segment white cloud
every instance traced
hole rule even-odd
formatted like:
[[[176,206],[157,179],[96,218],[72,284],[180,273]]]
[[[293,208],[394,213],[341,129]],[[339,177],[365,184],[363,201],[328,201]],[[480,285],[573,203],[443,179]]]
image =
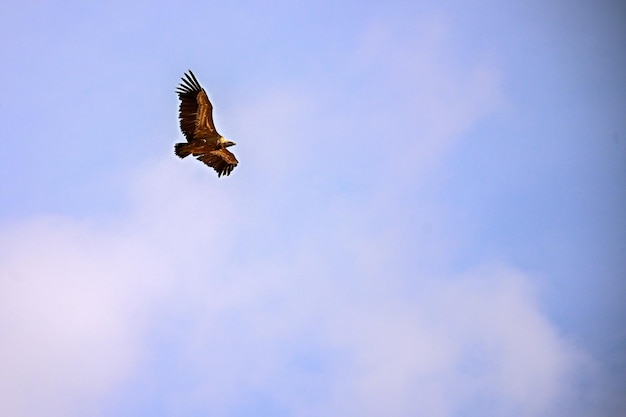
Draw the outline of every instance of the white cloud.
[[[165,381],[161,397],[174,414],[200,408],[213,415],[223,415],[259,396],[294,415],[416,415],[450,416],[473,407],[484,413],[495,407],[499,414],[548,415],[568,384],[563,378],[578,364],[571,348],[559,337],[536,303],[528,276],[508,267],[487,267],[459,276],[437,277],[418,271],[393,269],[394,247],[405,245],[404,236],[360,233],[350,239],[355,224],[341,225],[351,209],[333,215],[325,228],[302,226],[301,237],[288,249],[272,238],[257,240],[244,218],[256,209],[245,204],[253,200],[220,187],[207,172],[184,168],[174,159],[146,168],[138,183],[136,210],[126,222],[108,222],[106,227],[60,218],[33,220],[4,233],[0,247],[1,353],[8,363],[0,377],[3,395],[0,412],[9,415],[84,415],[84,407],[98,407],[98,400],[112,396],[135,373],[145,357],[159,355],[160,343],[173,345],[179,359],[170,365],[195,383],[182,389]],[[149,345],[149,335],[163,318],[171,328],[156,345]],[[256,256],[253,251],[238,253],[237,246],[250,232],[254,250],[266,251],[264,256]],[[268,212],[254,221],[274,220]]]
[[[159,275],[150,264],[143,265],[149,258],[143,252],[141,243],[128,242],[123,235],[108,236],[104,233],[95,233],[84,225],[64,218],[42,218],[4,231],[0,246],[0,330],[1,337],[0,352],[4,362],[0,385],[3,399],[0,403],[0,413],[4,415],[79,415],[107,390],[131,372],[144,327],[144,310],[151,302],[153,285],[146,285],[151,274]]]

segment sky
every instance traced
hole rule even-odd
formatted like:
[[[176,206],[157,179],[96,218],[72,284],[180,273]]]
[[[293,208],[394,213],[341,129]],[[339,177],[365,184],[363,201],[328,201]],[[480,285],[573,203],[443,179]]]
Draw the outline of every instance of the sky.
[[[51,2],[27,0],[4,5],[0,14],[0,316],[0,415],[25,417],[142,416],[306,417],[311,416],[525,416],[626,416],[626,187],[626,7],[618,1],[313,1],[165,1]],[[183,139],[178,127],[176,86],[186,70],[192,69],[211,98],[218,131],[238,144],[232,149],[240,162],[230,176],[218,178],[213,170],[190,158],[179,160],[172,146]]]

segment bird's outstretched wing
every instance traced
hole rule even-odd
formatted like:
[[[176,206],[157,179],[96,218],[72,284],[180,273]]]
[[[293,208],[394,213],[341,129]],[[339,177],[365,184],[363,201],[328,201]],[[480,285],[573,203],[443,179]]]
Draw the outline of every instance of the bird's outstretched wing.
[[[198,159],[214,169],[218,173],[218,177],[221,177],[223,175],[230,175],[233,169],[237,166],[238,162],[234,155],[231,152],[224,148],[220,149],[214,150],[204,154],[198,157]]]
[[[203,139],[220,136],[215,128],[212,116],[213,107],[205,91],[200,85],[193,72],[190,69],[184,76],[176,91],[181,101],[179,109],[180,128],[189,143],[198,139]]]

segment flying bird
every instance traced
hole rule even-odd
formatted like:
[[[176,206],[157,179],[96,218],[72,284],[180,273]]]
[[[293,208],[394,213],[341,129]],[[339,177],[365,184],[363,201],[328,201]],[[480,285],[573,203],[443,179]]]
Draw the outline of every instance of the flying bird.
[[[239,162],[227,148],[236,144],[220,135],[215,128],[212,116],[213,107],[205,91],[201,86],[192,71],[190,69],[184,76],[176,91],[181,102],[179,109],[180,128],[188,142],[175,144],[175,154],[181,158],[192,155],[212,168],[218,173],[218,177],[229,175]]]

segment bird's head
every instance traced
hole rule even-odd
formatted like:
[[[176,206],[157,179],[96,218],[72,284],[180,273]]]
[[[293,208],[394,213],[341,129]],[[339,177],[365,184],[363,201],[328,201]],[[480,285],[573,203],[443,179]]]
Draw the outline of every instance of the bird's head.
[[[236,143],[227,139],[223,137],[221,137],[220,140],[221,143],[224,148],[236,145]]]

